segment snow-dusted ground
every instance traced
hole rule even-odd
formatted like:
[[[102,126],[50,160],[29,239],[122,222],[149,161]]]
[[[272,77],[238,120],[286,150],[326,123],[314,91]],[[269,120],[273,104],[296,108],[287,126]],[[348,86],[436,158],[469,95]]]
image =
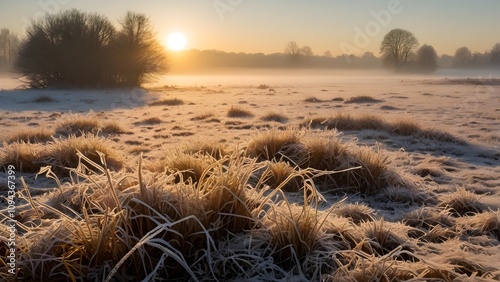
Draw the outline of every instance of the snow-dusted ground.
[[[185,147],[190,143],[211,140],[230,145],[244,145],[259,132],[280,127],[297,127],[309,117],[326,117],[340,111],[355,114],[371,113],[387,119],[413,118],[423,126],[444,130],[466,141],[465,144],[447,143],[424,139],[417,139],[368,130],[343,132],[340,136],[345,141],[354,140],[360,145],[373,146],[379,143],[392,161],[391,166],[417,183],[422,187],[443,196],[461,187],[482,196],[480,200],[493,210],[500,209],[500,84],[487,76],[478,83],[471,83],[467,78],[423,77],[408,76],[398,77],[383,75],[365,76],[288,73],[284,75],[272,75],[265,73],[254,75],[167,76],[162,81],[148,85],[149,89],[93,90],[12,90],[19,86],[11,79],[0,77],[0,116],[0,126],[4,138],[22,128],[55,128],[58,122],[73,114],[99,116],[103,119],[116,121],[126,129],[127,133],[112,137],[111,145],[125,154],[131,166],[137,162],[137,155],[130,152],[142,146],[145,159],[156,159],[166,150]],[[466,256],[471,260],[489,267],[498,274],[500,270],[500,244],[481,246],[453,239],[441,244],[428,244],[422,248],[422,255],[438,263],[451,256]],[[412,206],[398,206],[391,210],[374,199],[354,198],[350,201],[365,201],[389,221],[396,222],[416,207]],[[226,113],[231,106],[239,106],[252,112],[253,118],[229,118]],[[360,95],[367,95],[382,101],[378,103],[344,103],[333,98],[347,99]],[[286,124],[263,121],[259,118],[271,112],[281,113],[289,117]],[[150,106],[150,102],[172,98],[182,99],[185,105],[173,106]],[[148,117],[158,117],[162,121],[155,125],[140,123]],[[207,113],[214,115],[208,120],[191,120],[195,116]],[[43,95],[55,101],[41,103],[33,102]],[[27,182],[35,186],[39,186],[33,176],[27,176]],[[308,103],[303,100],[314,97],[323,102]],[[269,85],[266,89],[257,88],[261,84]],[[421,173],[427,169],[435,173]]]

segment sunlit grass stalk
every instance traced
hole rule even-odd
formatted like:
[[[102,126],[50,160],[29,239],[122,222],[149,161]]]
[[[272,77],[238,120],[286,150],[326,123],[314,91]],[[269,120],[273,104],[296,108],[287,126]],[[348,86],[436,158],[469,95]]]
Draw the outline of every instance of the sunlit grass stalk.
[[[22,178],[20,179],[27,197],[28,201],[35,213],[38,219],[41,221],[42,219],[40,212],[32,197],[28,187],[25,182],[24,177],[20,177]]]
[[[118,270],[129,257],[140,248],[145,245],[150,245],[157,248],[162,250],[165,254],[175,259],[175,261],[181,265],[184,269],[191,277],[195,281],[199,281],[184,258],[183,254],[180,253],[167,242],[163,240],[154,237],[166,230],[170,232],[175,233],[180,236],[183,235],[179,233],[172,229],[172,227],[185,221],[190,220],[194,220],[202,226],[201,222],[194,216],[189,216],[175,222],[167,223],[160,224],[153,229],[147,233],[139,241],[136,245],[132,247],[122,259],[120,259],[107,276],[105,280],[107,282],[111,280]],[[205,234],[208,238],[210,236],[205,229]],[[160,264],[165,258],[163,255],[159,263]]]

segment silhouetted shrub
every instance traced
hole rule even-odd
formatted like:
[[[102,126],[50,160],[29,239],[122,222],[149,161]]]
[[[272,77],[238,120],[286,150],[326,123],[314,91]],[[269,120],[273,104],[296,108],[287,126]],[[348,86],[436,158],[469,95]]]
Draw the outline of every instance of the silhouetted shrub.
[[[41,20],[33,23],[27,30],[27,38],[20,48],[16,67],[19,72],[28,79],[30,86],[34,88],[57,87],[99,87],[136,86],[152,75],[162,73],[167,70],[165,52],[156,41],[149,19],[143,15],[128,12],[121,22],[121,30],[117,31],[108,19],[98,14],[89,14],[76,10],[71,10],[52,15],[48,15]]]
[[[111,46],[114,54],[112,64],[114,66],[115,82],[121,85],[130,86],[137,86],[146,81],[150,78],[166,72],[169,69],[166,62],[167,58],[164,49],[157,41],[151,22],[145,15],[131,12],[127,12],[126,16],[120,21],[121,28]]]

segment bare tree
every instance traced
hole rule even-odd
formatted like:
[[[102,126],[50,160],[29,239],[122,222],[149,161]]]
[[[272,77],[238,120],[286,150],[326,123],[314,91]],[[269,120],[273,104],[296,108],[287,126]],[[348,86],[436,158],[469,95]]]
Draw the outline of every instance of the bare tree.
[[[9,53],[10,45],[9,47],[10,30],[4,28],[0,30],[0,56],[1,54],[3,60],[5,63],[9,61]]]
[[[137,86],[146,81],[150,78],[164,73],[168,70],[167,57],[166,53],[164,49],[157,40],[150,20],[145,15],[131,12],[127,12],[126,16],[120,21],[121,27],[121,31],[119,32],[115,47],[116,51],[115,56],[115,64],[119,66],[119,79],[123,84],[131,86]]]
[[[419,48],[417,52],[417,64],[419,68],[423,71],[428,72],[432,72],[436,70],[437,68],[437,60],[438,58],[437,53],[433,47],[434,46],[424,44],[424,45]]]
[[[394,29],[385,35],[381,45],[380,50],[384,64],[389,67],[393,68],[397,70],[401,70],[405,65],[413,51],[418,47],[419,43],[415,36],[410,32],[406,30],[400,29]]]
[[[332,58],[333,57],[331,51],[328,50],[323,53],[323,57]]]
[[[292,58],[298,58],[300,55],[300,48],[296,42],[294,41],[292,41],[288,43],[285,48],[285,52],[284,53]]]
[[[2,60],[5,65],[11,65],[14,60],[16,56],[19,45],[19,41],[18,36],[14,33],[13,33],[8,29],[4,28],[0,30],[0,59],[1,57],[0,62],[1,64]]]
[[[456,50],[454,57],[454,62],[455,66],[459,67],[463,67],[468,66],[471,62],[472,58],[472,54],[468,47],[461,47]]]
[[[306,45],[302,47],[298,47],[300,46],[294,41],[290,41],[285,47],[285,49],[284,53],[290,60],[292,62],[295,64],[301,62],[305,59],[312,57],[314,55],[311,47]]]

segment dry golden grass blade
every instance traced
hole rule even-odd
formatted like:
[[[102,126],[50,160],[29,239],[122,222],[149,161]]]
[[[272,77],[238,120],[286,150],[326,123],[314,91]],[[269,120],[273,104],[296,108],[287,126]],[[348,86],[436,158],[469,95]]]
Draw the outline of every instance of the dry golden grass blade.
[[[119,212],[123,210],[122,205],[116,193],[110,173],[108,169],[99,165],[89,158],[77,150],[77,156],[82,160],[91,165],[98,170],[105,174],[108,181],[108,185],[110,193],[115,203],[116,207]],[[98,151],[96,151],[105,166],[106,164],[106,160],[105,162],[104,154]],[[86,178],[90,179],[90,176]]]
[[[141,196],[147,200],[145,201],[148,201],[145,184],[143,180],[142,169],[142,153],[140,154],[138,165],[138,179],[140,191]]]
[[[44,174],[45,172],[45,177],[55,180],[61,193],[62,193],[62,184],[60,181],[58,176],[52,171],[51,166],[46,166],[41,168],[40,168],[39,172],[35,175],[35,180],[40,174]]]
[[[29,203],[34,211],[36,215],[41,222],[42,219],[41,214],[39,210],[32,197],[28,187],[25,182],[24,177],[20,177],[22,178],[20,179],[27,197]]]
[[[69,276],[70,276],[72,282],[76,282],[77,281],[75,276],[71,270],[71,264],[69,263],[65,260],[63,260],[63,262],[64,266],[67,271]]]

